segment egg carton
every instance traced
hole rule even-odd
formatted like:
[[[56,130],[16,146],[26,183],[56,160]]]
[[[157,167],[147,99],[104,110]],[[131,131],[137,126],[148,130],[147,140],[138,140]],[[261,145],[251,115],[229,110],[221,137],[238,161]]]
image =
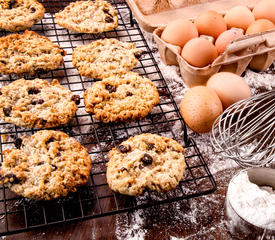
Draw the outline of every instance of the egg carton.
[[[160,27],[154,30],[153,35],[158,47],[161,59],[167,65],[179,65],[181,76],[187,86],[191,87],[199,85],[205,85],[210,76],[221,71],[228,71],[236,74],[241,75],[249,65],[254,69],[258,71],[262,71],[268,68],[272,64],[275,59],[275,30],[268,31],[261,33],[246,35],[230,43],[223,54],[219,55],[212,64],[202,68],[194,67],[189,64],[181,57],[180,52],[181,48],[177,46],[164,42],[161,38],[161,35],[165,27]]]
[[[225,11],[235,6],[240,5],[244,5],[251,8],[260,0],[241,0],[243,1],[235,0],[125,0],[131,9],[135,16],[139,24],[145,31],[149,32],[153,32],[157,28],[166,26],[170,22],[179,18],[185,17],[187,20],[199,15],[202,11],[209,10],[214,10],[220,13],[225,13]]]

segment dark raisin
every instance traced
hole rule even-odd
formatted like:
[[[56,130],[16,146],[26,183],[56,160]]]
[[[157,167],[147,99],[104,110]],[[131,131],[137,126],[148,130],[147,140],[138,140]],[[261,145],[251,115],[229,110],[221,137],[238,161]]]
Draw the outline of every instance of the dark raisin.
[[[15,147],[18,149],[20,149],[21,146],[23,141],[22,140],[21,138],[17,138],[14,142]]]
[[[50,138],[44,143],[48,144],[56,140],[54,139],[56,138],[52,137]]]
[[[154,148],[155,144],[153,143],[149,143],[147,147],[147,150],[152,150]]]
[[[33,105],[42,104],[44,103],[44,100],[42,99],[38,99],[40,100],[34,100],[30,103]]]
[[[141,164],[139,166],[140,171],[141,170],[145,167]]]
[[[38,120],[40,125],[45,125],[47,122],[47,120],[41,119]]]
[[[133,96],[133,93],[127,91],[126,96]]]
[[[150,155],[146,153],[145,153],[141,159],[142,162],[147,165],[150,164],[152,164],[153,160],[154,159],[150,156],[152,155]]]
[[[73,100],[78,106],[80,103],[80,97],[77,95],[73,95],[71,98],[72,102]]]
[[[129,171],[124,167],[123,167],[119,170],[123,172],[124,171]]]
[[[109,9],[103,9],[103,12],[108,14],[109,13]]]
[[[39,166],[45,164],[45,162],[43,160],[42,162],[38,162],[37,166]]]
[[[129,145],[126,146],[121,144],[116,148],[122,153],[126,153],[131,151],[131,146]]]
[[[60,151],[59,153],[58,151],[56,154],[56,157],[60,157],[61,155]]]
[[[15,0],[10,0],[9,7],[9,9],[12,9],[13,7],[14,2],[15,4]]]
[[[110,23],[114,22],[113,18],[110,16],[106,16],[105,18],[105,22]]]
[[[7,62],[3,60],[0,60],[0,63],[5,64],[7,64]]]
[[[53,164],[51,165],[53,169],[54,172],[57,168],[57,166]]]
[[[4,115],[8,117],[8,115],[9,117],[12,110],[12,107],[4,107],[3,109]]]
[[[28,90],[28,94],[36,94],[40,93],[40,90],[38,88],[34,87],[33,87]]]
[[[106,84],[105,88],[107,88],[105,89],[109,91],[109,93],[112,93],[116,91],[116,87],[109,84]]]
[[[0,90],[0,95],[2,95],[1,88]]]
[[[5,174],[5,178],[8,178],[10,182],[16,184],[20,182],[16,175],[11,173],[6,175]]]
[[[137,52],[133,55],[138,59],[140,59],[142,55],[142,53],[141,52]]]
[[[37,10],[33,7],[30,8],[31,13],[33,13]]]
[[[61,55],[64,56],[66,55],[66,52],[62,49]]]

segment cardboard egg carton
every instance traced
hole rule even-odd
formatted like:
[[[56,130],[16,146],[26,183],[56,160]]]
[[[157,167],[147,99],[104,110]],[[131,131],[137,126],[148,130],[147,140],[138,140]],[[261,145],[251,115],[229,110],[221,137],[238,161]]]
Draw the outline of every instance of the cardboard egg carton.
[[[220,13],[225,13],[225,11],[235,6],[240,5],[244,5],[249,7],[253,7],[259,0],[241,0],[243,1],[235,0],[125,0],[131,9],[140,26],[147,32],[153,32],[156,28],[160,27],[165,26],[170,22],[176,19],[184,17],[184,18],[189,19],[193,18],[198,15],[203,11],[208,10],[214,10]]]
[[[187,63],[180,55],[180,47],[169,44],[163,41],[160,37],[165,27],[159,27],[153,32],[154,38],[157,44],[162,61],[167,65],[178,65],[180,69],[182,79],[183,79],[187,86],[192,87],[198,85],[205,85],[210,76],[220,71],[229,71],[241,75],[250,64],[252,68],[262,72],[271,65],[275,59],[275,30],[254,34],[244,36],[230,43],[224,53],[218,56],[211,65],[201,68],[194,67]]]
[[[243,5],[252,9],[259,0],[175,0],[126,0],[134,14],[140,26],[145,30],[149,32],[153,32],[154,38],[158,46],[161,58],[164,63],[168,65],[179,65],[182,78],[189,87],[200,85],[204,85],[210,76],[220,71],[229,71],[241,75],[249,65],[255,70],[262,71],[269,67],[275,59],[275,30],[265,32],[256,34],[246,35],[234,41],[229,45],[224,53],[218,56],[212,64],[203,68],[199,68],[189,65],[180,55],[181,47],[174,46],[165,42],[160,38],[165,26],[170,22],[179,18],[184,18],[192,20],[202,12],[206,10],[214,10],[224,15],[226,10],[239,5]]]

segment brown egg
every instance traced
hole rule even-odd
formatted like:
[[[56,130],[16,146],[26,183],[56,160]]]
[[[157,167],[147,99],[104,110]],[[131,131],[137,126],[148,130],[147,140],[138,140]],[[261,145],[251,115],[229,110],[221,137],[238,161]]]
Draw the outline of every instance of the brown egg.
[[[210,77],[208,81],[207,82],[206,86],[214,90],[220,99],[223,105],[224,110],[232,104],[243,99],[247,98],[251,96],[251,91],[248,85],[245,80],[241,77],[233,73],[227,72],[219,72]]]
[[[228,30],[220,34],[215,43],[215,47],[217,48],[218,54],[222,54],[225,50],[226,48],[232,41],[237,39],[243,36],[243,29],[233,28]]]
[[[209,35],[214,37],[215,38],[216,38],[223,32],[227,30],[227,26],[225,21],[221,14],[217,13],[216,11],[209,10],[202,12],[194,21],[194,23],[196,26],[200,35]]]
[[[233,28],[231,27],[240,28],[246,30],[251,23],[255,21],[254,15],[253,14],[250,10],[250,9],[245,6],[237,6],[228,10],[225,15],[224,18],[228,28]]]
[[[258,55],[253,56],[253,57],[249,64],[249,68],[250,68],[257,71],[263,71],[267,69],[272,63],[271,62],[269,66],[267,63],[268,53],[269,52]]]
[[[180,112],[185,122],[189,128],[196,132],[200,133],[209,132],[212,128],[212,126],[215,120],[223,111],[222,104],[216,93],[211,89],[204,86],[197,86],[188,90],[184,95],[181,101],[180,106]]]
[[[198,37],[198,32],[196,27],[191,21],[184,19],[178,19],[176,20],[171,22],[167,25],[162,33],[161,38],[163,40],[168,43],[182,47],[184,46],[186,42],[193,38]]]
[[[275,13],[274,15],[275,9],[275,1],[273,0],[261,0],[263,1],[259,1],[255,6],[252,12],[253,12],[254,15],[256,20],[259,19],[267,19],[271,21],[275,24]]]
[[[260,32],[262,32],[274,29],[275,27],[275,26],[270,20],[264,19],[258,19],[249,26],[246,32],[246,34],[252,34]]]
[[[182,50],[181,55],[184,59],[186,61],[191,65],[197,67],[201,68],[206,66],[210,64],[217,58],[218,54],[217,50],[213,44],[208,40],[204,38],[198,37],[200,38],[196,38],[192,39],[186,43]]]

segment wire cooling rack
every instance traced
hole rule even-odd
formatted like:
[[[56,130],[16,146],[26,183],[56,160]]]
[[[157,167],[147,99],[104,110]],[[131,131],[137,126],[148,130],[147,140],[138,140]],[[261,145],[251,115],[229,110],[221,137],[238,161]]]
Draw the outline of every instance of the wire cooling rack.
[[[84,186],[79,188],[76,193],[71,193],[67,197],[47,202],[30,200],[18,196],[5,187],[0,186],[0,235],[6,235],[30,230],[55,224],[95,218],[151,206],[199,196],[213,192],[216,188],[215,182],[194,140],[188,138],[185,125],[180,115],[176,105],[137,23],[132,18],[130,10],[124,1],[112,1],[119,14],[119,25],[115,30],[100,34],[80,34],[72,32],[57,25],[54,18],[54,12],[62,9],[71,1],[42,1],[46,9],[45,17],[41,22],[33,26],[31,30],[47,37],[62,47],[68,53],[64,58],[64,65],[56,70],[48,72],[41,72],[34,76],[25,76],[26,80],[37,77],[48,80],[55,78],[59,80],[61,84],[68,88],[73,92],[81,96],[81,102],[74,118],[68,124],[53,129],[63,131],[75,138],[88,149],[92,160],[92,168],[88,183]],[[72,65],[71,58],[73,48],[79,45],[87,44],[96,39],[102,38],[117,38],[122,41],[128,41],[133,42],[143,51],[143,55],[134,71],[151,79],[157,87],[160,95],[160,102],[145,119],[127,123],[104,124],[94,119],[84,111],[83,92],[97,79],[85,78],[81,77]],[[112,192],[108,186],[105,178],[107,155],[108,151],[122,141],[134,135],[146,132],[155,133],[175,139],[185,147],[186,168],[185,177],[175,189],[166,193],[159,193],[148,191],[138,197],[128,197]],[[29,129],[17,127],[0,121],[1,141],[1,152],[5,149],[12,147],[15,139],[23,135],[31,135],[40,129]],[[6,85],[19,77],[13,76],[0,76],[0,86]],[[4,36],[9,33],[0,30],[0,36]]]

